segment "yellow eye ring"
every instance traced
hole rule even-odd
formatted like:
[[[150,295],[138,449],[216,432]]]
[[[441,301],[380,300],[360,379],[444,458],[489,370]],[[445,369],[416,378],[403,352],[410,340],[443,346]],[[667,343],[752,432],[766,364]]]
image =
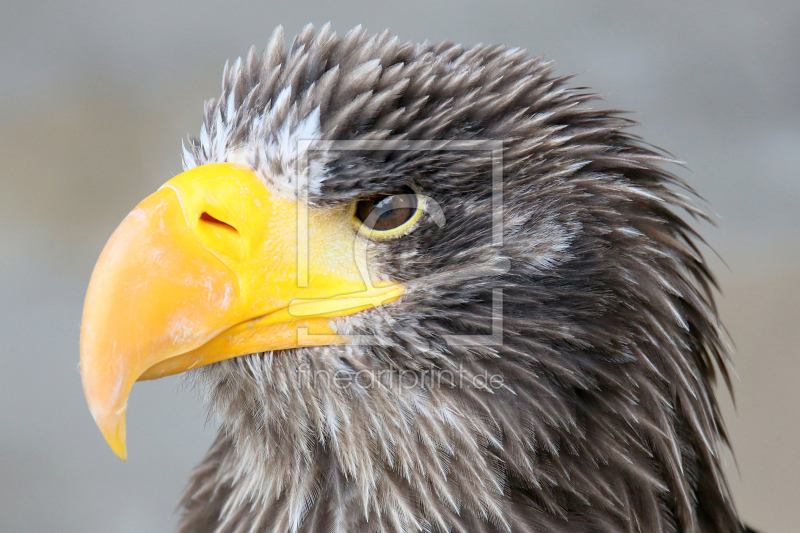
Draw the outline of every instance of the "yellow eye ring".
[[[382,195],[354,202],[351,208],[352,220],[359,232],[372,239],[388,239],[400,237],[410,232],[416,224],[425,208],[425,197],[408,187],[401,191],[387,195]]]

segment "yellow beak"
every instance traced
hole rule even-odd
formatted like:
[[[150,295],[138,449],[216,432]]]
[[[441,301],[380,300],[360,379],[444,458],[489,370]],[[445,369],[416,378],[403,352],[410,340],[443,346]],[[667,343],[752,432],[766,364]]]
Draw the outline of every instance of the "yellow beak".
[[[81,333],[81,371],[86,398],[94,418],[111,448],[123,460],[127,458],[125,415],[129,393],[134,382],[166,376],[233,357],[258,352],[347,342],[346,338],[336,335],[329,323],[330,318],[347,315],[398,299],[405,289],[399,284],[372,284],[364,275],[363,259],[356,254],[356,233],[350,209],[299,209],[297,202],[272,194],[261,179],[246,167],[229,164],[209,164],[192,169],[172,179],[136,207],[122,222],[104,248],[93,273],[86,296]]]

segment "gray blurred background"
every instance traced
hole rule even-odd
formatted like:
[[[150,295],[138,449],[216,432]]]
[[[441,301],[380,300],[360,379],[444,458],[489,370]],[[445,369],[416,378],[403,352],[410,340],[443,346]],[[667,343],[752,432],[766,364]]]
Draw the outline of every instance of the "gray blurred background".
[[[252,44],[262,49],[276,24],[293,36],[307,21],[320,25],[329,20],[340,34],[360,23],[372,32],[390,28],[403,40],[449,40],[466,44],[502,42],[557,61],[559,73],[580,72],[575,84],[590,86],[607,96],[604,105],[637,111],[638,133],[688,163],[688,169],[675,169],[708,200],[720,227],[700,226],[700,231],[728,265],[708,253],[722,284],[721,312],[735,344],[737,409],[722,395],[736,458],[725,455],[735,498],[744,518],[765,533],[800,532],[800,353],[800,4],[797,0],[745,2],[736,0],[650,2],[590,1],[432,3],[408,0],[379,5],[374,1],[316,2],[138,2],[1,0],[0,5],[0,429],[0,532],[169,532],[177,522],[172,510],[191,470],[215,436],[196,394],[171,378],[135,386],[128,420],[130,461],[124,465],[107,448],[84,403],[78,368],[78,342],[83,296],[96,258],[113,230],[133,206],[180,170],[180,140],[199,133],[203,100],[217,95],[224,60],[245,54]]]

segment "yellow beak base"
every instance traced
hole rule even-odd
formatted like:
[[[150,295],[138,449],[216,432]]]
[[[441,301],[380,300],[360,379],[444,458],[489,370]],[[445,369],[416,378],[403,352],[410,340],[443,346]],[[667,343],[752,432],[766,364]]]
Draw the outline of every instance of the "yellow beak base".
[[[356,234],[349,209],[299,210],[295,201],[272,194],[262,179],[245,167],[228,164],[203,165],[173,178],[134,209],[122,222],[106,245],[93,272],[85,302],[81,332],[81,371],[85,394],[94,419],[114,452],[123,460],[127,459],[125,416],[129,393],[135,381],[162,377],[237,356],[258,352],[348,342],[333,331],[328,320],[394,301],[405,291],[397,283],[373,286],[356,251]],[[298,213],[307,213],[307,224],[298,224]],[[298,239],[298,228],[307,232]],[[300,254],[307,243],[307,256]]]

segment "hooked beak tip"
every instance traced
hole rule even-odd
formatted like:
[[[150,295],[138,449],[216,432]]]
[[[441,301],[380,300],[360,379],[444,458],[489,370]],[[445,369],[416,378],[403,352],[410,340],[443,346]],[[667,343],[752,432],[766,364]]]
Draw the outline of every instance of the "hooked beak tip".
[[[126,432],[126,405],[114,412],[102,414],[93,414],[96,422],[107,443],[112,450],[123,462],[127,461]]]

